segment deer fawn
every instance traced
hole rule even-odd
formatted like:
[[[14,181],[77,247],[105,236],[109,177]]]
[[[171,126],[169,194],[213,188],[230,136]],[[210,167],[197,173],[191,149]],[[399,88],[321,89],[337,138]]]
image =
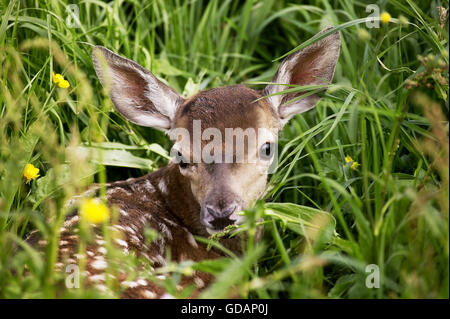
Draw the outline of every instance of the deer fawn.
[[[248,207],[263,194],[277,139],[277,135],[290,118],[314,107],[320,98],[316,93],[296,100],[302,93],[277,94],[292,85],[310,85],[327,84],[332,80],[340,49],[340,35],[336,32],[310,46],[289,55],[281,64],[271,83],[286,85],[269,84],[261,92],[239,85],[204,90],[186,100],[140,65],[99,46],[93,48],[93,62],[100,82],[109,89],[111,99],[118,112],[135,124],[156,128],[165,131],[174,142],[171,154],[176,158],[165,167],[141,177],[107,184],[107,205],[118,207],[120,214],[118,222],[112,227],[122,232],[124,240],[117,239],[115,243],[126,252],[133,250],[139,255],[147,258],[155,268],[164,265],[166,252],[169,248],[172,260],[179,262],[185,260],[197,261],[221,257],[220,252],[206,249],[205,245],[196,241],[192,235],[207,236],[229,225],[242,223],[242,217],[237,212]],[[226,129],[257,129],[257,143],[246,142],[241,162],[236,161],[236,148],[229,148],[223,140],[214,144],[214,159],[206,161],[199,148],[205,148],[206,140],[195,145],[195,125],[201,123],[201,134],[211,135],[207,130],[213,127],[219,135],[226,136]],[[87,281],[100,289],[105,288],[106,250],[101,236],[97,234],[97,240],[87,246],[86,265]],[[77,235],[70,232],[79,221],[78,215],[68,217],[61,231],[59,246],[59,262],[76,262]],[[144,279],[128,282],[125,276],[118,280],[128,285],[122,296],[132,298],[159,298],[165,294],[162,288]],[[194,283],[199,291],[210,283],[213,277],[204,273],[195,273],[193,277],[182,278],[181,286]],[[221,242],[233,252],[240,253],[241,239],[237,236]],[[160,235],[159,239],[149,244],[144,241],[144,227],[154,228]],[[189,138],[180,138],[180,130],[188,134]],[[37,241],[33,233],[28,241]]]

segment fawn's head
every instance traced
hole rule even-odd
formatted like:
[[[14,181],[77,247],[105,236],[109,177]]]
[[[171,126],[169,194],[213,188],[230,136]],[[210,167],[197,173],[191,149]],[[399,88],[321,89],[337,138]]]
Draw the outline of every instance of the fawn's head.
[[[328,84],[332,80],[340,49],[340,33],[334,33],[306,48],[291,54],[282,62],[271,83],[260,92],[241,85],[235,85],[202,91],[189,98],[184,98],[137,63],[117,55],[104,47],[95,47],[93,51],[93,60],[96,71],[101,83],[109,89],[111,99],[117,111],[130,121],[139,125],[151,127],[165,131],[171,138],[174,143],[171,153],[178,164],[180,172],[190,182],[192,193],[200,206],[200,220],[209,232],[220,230],[230,224],[241,222],[241,217],[233,213],[247,207],[263,194],[270,166],[274,160],[278,133],[291,117],[313,108],[320,98],[318,94],[306,94],[301,98],[297,98],[304,93],[275,94],[289,88],[288,85],[315,85]]]

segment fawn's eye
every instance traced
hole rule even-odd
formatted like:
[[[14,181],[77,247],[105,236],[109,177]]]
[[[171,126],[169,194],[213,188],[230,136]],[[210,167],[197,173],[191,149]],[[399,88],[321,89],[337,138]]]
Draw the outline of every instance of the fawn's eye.
[[[267,142],[261,146],[260,151],[260,158],[266,160],[270,160],[273,155],[274,146],[273,143]]]

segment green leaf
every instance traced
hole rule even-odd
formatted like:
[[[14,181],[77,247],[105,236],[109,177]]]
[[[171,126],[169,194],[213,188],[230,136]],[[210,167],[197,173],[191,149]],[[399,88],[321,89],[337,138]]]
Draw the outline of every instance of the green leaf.
[[[91,161],[97,164],[109,166],[113,166],[135,168],[151,170],[153,162],[151,160],[135,156],[130,152],[125,150],[105,149],[98,147],[91,147],[79,146],[76,151],[79,157],[87,157]]]

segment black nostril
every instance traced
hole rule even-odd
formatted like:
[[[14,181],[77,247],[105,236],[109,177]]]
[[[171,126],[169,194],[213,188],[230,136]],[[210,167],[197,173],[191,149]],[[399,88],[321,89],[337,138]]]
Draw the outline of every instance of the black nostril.
[[[224,218],[229,216],[235,211],[236,207],[236,205],[231,205],[229,206],[228,207],[228,208],[222,211],[221,216],[222,217]]]
[[[215,209],[211,206],[207,205],[206,207],[208,212],[214,217],[216,217],[216,218],[220,217],[217,213]]]

